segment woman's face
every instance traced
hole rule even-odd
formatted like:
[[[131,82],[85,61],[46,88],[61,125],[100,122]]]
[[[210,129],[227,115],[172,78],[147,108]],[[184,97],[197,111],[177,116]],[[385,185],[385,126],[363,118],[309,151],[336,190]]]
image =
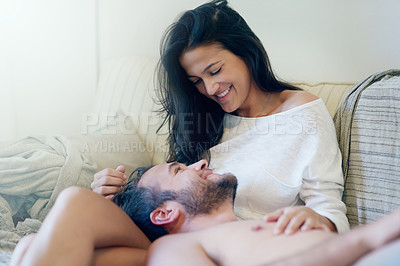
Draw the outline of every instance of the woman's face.
[[[249,112],[254,99],[255,91],[258,90],[247,66],[243,60],[228,50],[223,48],[217,44],[210,44],[197,47],[184,52],[180,58],[180,64],[185,69],[188,79],[195,85],[199,92],[218,103],[226,113],[237,111],[240,116],[241,110],[245,113]]]

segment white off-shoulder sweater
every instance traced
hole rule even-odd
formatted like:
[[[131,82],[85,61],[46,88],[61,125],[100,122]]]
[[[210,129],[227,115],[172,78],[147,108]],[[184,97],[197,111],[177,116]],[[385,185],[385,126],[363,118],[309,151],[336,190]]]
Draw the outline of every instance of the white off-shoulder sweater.
[[[297,205],[306,205],[318,213],[328,218],[336,225],[338,232],[342,233],[350,229],[346,214],[346,208],[342,200],[344,180],[341,165],[341,154],[338,146],[333,122],[322,100],[318,99],[286,111],[268,116],[256,118],[245,118],[227,114],[224,119],[224,133],[221,142],[210,150],[211,154],[210,167],[216,172],[221,173],[232,172],[238,179],[238,189],[235,204],[235,214],[242,219],[260,219],[264,215],[279,208]]]

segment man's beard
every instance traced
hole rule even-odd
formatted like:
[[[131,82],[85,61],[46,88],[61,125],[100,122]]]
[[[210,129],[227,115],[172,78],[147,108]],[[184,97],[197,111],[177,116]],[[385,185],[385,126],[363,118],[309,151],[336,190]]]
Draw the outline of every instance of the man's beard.
[[[213,211],[216,210],[224,204],[228,202],[233,204],[236,194],[237,184],[237,180],[235,176],[231,174],[224,174],[222,178],[216,181],[210,181],[206,183],[199,183],[193,184],[189,187],[176,192],[175,193],[176,197],[176,201],[183,205],[187,214],[191,217],[200,214],[209,214]]]

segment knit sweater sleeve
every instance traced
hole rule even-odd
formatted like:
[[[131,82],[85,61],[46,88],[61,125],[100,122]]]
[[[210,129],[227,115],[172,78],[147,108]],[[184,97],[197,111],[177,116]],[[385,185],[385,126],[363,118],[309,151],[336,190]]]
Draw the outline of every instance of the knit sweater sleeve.
[[[342,165],[341,153],[338,146],[333,122],[327,110],[322,106],[315,119],[316,123],[316,130],[315,135],[307,148],[309,155],[309,162],[308,166],[304,168],[303,177],[302,188],[300,192],[300,198],[304,201],[306,205],[321,215],[326,217],[334,223],[339,233],[345,232],[349,230],[349,223],[346,214],[346,207],[342,200],[342,196],[344,187],[344,179],[341,165]]]

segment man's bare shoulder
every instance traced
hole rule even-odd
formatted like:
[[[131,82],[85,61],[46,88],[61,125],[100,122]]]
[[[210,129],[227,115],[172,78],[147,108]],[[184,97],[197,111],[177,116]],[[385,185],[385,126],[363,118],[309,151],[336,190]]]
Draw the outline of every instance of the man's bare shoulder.
[[[232,230],[245,227],[248,228],[245,224],[254,223],[255,221],[248,221],[237,221],[225,223],[209,227],[198,231],[192,232],[173,234],[167,235],[160,238],[153,242],[150,247],[147,256],[147,261],[146,265],[182,265],[182,263],[187,262],[191,265],[217,265],[219,261],[223,261],[226,253],[225,250],[221,250],[219,246],[227,240],[230,239],[237,241],[238,237],[241,238],[236,234],[231,234]],[[231,249],[230,245],[224,245],[226,248]]]
[[[186,265],[201,266],[216,265],[202,247],[200,239],[200,234],[197,232],[189,232],[187,233],[183,233],[167,235],[160,238],[153,242],[149,248],[146,260],[146,265],[166,265],[164,266]]]
[[[166,247],[174,248],[175,246],[179,246],[183,243],[188,244],[192,244],[199,241],[198,237],[194,237],[195,233],[189,232],[187,233],[181,233],[165,235],[165,236],[159,238],[152,243],[149,250],[150,252],[155,250],[159,250],[156,252],[160,252]]]

